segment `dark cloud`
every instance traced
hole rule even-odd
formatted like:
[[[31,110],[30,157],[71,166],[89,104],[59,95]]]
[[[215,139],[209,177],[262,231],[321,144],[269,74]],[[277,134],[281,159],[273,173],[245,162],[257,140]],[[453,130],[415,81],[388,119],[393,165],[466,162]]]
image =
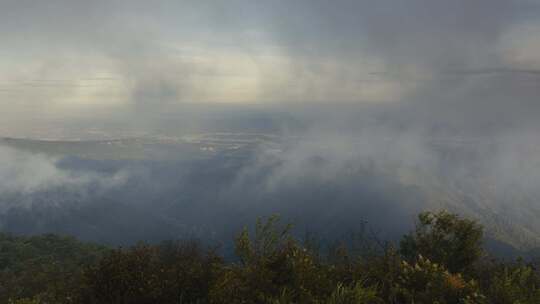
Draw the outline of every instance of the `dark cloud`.
[[[515,26],[532,20],[530,16],[539,6],[533,1],[512,0],[436,1],[421,0],[405,1],[361,1],[343,0],[335,2],[321,1],[267,1],[263,3],[239,0],[224,2],[172,1],[69,1],[55,0],[44,3],[31,1],[3,1],[0,16],[2,38],[10,47],[6,51],[17,60],[36,60],[43,65],[37,78],[62,78],[60,66],[67,67],[81,74],[88,73],[88,65],[106,64],[108,70],[126,81],[122,89],[141,116],[146,111],[179,102],[191,102],[203,99],[217,85],[208,80],[206,90],[201,75],[219,76],[222,63],[201,50],[209,50],[222,54],[226,50],[247,56],[258,69],[256,93],[252,97],[255,103],[261,97],[265,102],[310,101],[333,103],[342,101],[363,103],[367,99],[420,100],[420,107],[452,103],[449,99],[461,99],[467,104],[478,103],[482,107],[486,99],[502,95],[511,95],[516,99],[526,99],[535,94],[535,83],[522,86],[525,82],[520,75],[533,73],[525,67],[512,66],[499,48],[502,36]],[[277,75],[265,58],[268,53],[286,58]],[[511,113],[518,107],[507,101],[491,101]],[[505,74],[504,79],[468,79],[473,76],[485,75]],[[195,45],[199,48],[188,55],[180,53],[174,48],[191,48]],[[208,59],[204,66],[193,60],[193,56]],[[486,87],[494,93],[479,93],[476,87]],[[78,78],[97,77],[92,75],[78,75]],[[62,58],[77,57],[67,62]],[[17,59],[18,53],[28,55]]]

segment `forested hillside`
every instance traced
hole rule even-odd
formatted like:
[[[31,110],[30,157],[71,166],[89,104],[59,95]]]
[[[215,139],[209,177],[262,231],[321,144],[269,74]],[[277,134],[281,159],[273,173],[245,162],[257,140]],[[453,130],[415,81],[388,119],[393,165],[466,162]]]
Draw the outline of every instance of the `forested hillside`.
[[[96,245],[81,243],[72,238],[49,235],[30,237],[17,237],[0,234],[0,303],[25,304],[52,303],[125,304],[172,303],[446,303],[540,303],[540,274],[534,261],[501,261],[493,258],[482,248],[483,228],[477,223],[446,212],[432,213],[426,212],[419,215],[415,230],[404,236],[399,244],[387,243],[366,235],[353,242],[337,241],[331,245],[319,243],[316,237],[309,236],[301,240],[291,237],[291,226],[282,224],[276,216],[258,220],[254,229],[243,229],[234,240],[235,256],[232,260],[221,257],[219,247],[209,247],[194,241],[169,241],[156,245],[141,244],[128,248],[111,249]]]

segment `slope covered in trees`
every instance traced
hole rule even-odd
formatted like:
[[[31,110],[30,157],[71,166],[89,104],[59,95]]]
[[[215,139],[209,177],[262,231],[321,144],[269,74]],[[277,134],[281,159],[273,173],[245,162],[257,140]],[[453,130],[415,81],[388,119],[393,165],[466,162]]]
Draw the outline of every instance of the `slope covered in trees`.
[[[361,251],[350,244],[340,242],[323,249],[312,237],[301,241],[291,236],[291,225],[282,225],[276,216],[258,221],[254,229],[243,229],[235,239],[235,260],[225,260],[216,248],[208,248],[194,241],[186,242],[169,241],[156,245],[140,244],[130,248],[109,249],[95,245],[83,244],[73,239],[49,235],[38,237],[24,237],[0,236],[0,302],[23,304],[51,303],[126,304],[167,303],[442,303],[540,303],[540,274],[533,262],[494,260],[482,249],[483,229],[479,224],[446,212],[432,213],[427,212],[419,215],[416,229],[404,237],[398,246],[380,242],[364,242]]]

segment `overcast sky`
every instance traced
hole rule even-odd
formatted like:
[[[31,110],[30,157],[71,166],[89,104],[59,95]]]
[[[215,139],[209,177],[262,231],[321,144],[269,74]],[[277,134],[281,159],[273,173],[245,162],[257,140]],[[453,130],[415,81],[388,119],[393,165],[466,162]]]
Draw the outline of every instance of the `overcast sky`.
[[[196,103],[277,104],[283,106],[314,103],[382,104],[395,103],[412,104],[415,112],[422,112],[424,116],[445,115],[475,119],[480,115],[509,117],[515,121],[534,121],[540,113],[540,0],[335,0],[275,0],[259,1],[237,0],[160,0],[154,1],[132,0],[52,0],[46,1],[0,0],[0,118],[5,125],[16,126],[18,122],[39,115],[67,116],[92,113],[96,115],[121,110],[132,110],[139,115],[160,108]]]

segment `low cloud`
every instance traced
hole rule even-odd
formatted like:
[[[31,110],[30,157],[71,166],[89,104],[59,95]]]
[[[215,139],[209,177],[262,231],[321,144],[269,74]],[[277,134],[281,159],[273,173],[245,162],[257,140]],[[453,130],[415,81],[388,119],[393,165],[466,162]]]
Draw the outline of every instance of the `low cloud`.
[[[10,147],[0,146],[0,196],[15,195],[30,196],[37,193],[45,193],[52,190],[61,191],[67,190],[72,191],[79,191],[85,195],[95,195],[97,192],[124,185],[128,177],[127,172],[118,172],[111,174],[105,174],[94,171],[81,171],[66,169],[59,166],[60,159],[47,156],[43,154],[36,154],[16,149]],[[2,205],[2,209],[13,207],[29,207],[27,206],[17,206],[15,202],[9,202],[5,201]],[[9,206],[13,203],[16,205]]]

